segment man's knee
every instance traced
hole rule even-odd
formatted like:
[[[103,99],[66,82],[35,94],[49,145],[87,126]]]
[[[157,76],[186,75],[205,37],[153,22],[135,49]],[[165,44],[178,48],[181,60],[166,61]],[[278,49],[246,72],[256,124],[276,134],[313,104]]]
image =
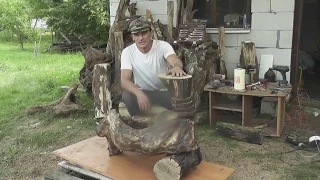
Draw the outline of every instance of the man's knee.
[[[131,116],[137,115],[140,111],[139,112],[139,107],[137,101],[137,99],[135,95],[129,92],[125,91],[122,94],[122,102],[125,104],[128,111]]]

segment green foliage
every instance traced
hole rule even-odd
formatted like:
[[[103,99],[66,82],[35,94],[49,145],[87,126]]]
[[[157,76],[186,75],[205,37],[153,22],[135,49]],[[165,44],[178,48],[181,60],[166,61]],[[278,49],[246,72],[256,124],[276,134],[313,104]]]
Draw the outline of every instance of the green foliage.
[[[15,1],[7,0],[0,0],[1,5],[0,8],[0,32],[3,37],[7,40],[11,40],[16,39],[20,42],[21,47],[23,50],[23,44],[25,40],[31,40],[35,39],[38,34],[38,32],[31,27],[31,19],[30,15],[32,11],[25,2],[26,1],[21,1],[17,0]]]
[[[109,22],[108,16],[109,8],[109,0],[70,0],[66,1],[58,0],[54,1],[44,0],[41,1],[27,0],[29,4],[35,12],[33,14],[34,18],[45,18],[49,27],[53,28],[53,31],[58,32],[62,32],[65,34],[70,34],[74,33],[86,35],[90,35],[99,39],[106,40],[108,34]]]

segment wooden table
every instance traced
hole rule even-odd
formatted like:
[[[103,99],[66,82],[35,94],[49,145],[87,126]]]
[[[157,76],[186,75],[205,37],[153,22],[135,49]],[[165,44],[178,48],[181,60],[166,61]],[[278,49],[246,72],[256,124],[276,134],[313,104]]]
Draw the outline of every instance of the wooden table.
[[[210,126],[214,125],[219,119],[221,115],[221,110],[225,110],[229,111],[240,112],[242,113],[242,125],[247,126],[251,123],[253,118],[252,113],[253,97],[278,97],[277,122],[276,129],[270,136],[280,137],[283,127],[285,115],[285,99],[289,94],[291,90],[284,92],[271,94],[270,92],[257,90],[248,91],[242,92],[238,91],[234,91],[232,87],[221,87],[215,90],[213,89],[205,88],[204,91],[209,91],[209,104]],[[238,95],[242,95],[242,103],[235,101],[231,101],[229,102],[221,96],[221,94]]]

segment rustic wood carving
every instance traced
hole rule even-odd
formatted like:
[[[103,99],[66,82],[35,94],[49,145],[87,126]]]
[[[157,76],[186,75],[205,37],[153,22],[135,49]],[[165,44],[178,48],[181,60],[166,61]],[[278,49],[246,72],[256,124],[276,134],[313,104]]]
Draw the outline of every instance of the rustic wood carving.
[[[195,106],[194,102],[192,89],[193,87],[192,81],[192,77],[191,75],[187,75],[182,77],[177,77],[170,75],[159,75],[158,77],[162,80],[167,87],[170,94],[173,108],[173,111],[177,112],[180,118],[181,117],[190,117],[194,115],[195,113]]]
[[[76,96],[78,85],[79,84],[75,84],[71,86],[66,94],[58,100],[49,104],[43,105],[39,105],[28,107],[26,110],[28,115],[29,114],[34,114],[40,112],[47,112],[52,115],[55,116],[66,116],[70,115],[75,112],[83,110],[82,103]]]
[[[107,63],[102,63],[104,64],[97,64],[94,66],[93,75],[93,79],[92,84],[93,94],[95,109],[95,118],[101,118],[106,117],[106,114],[112,106],[111,97],[110,86],[111,88],[111,65]]]
[[[255,71],[253,72],[251,72],[252,81],[250,82],[256,82],[258,79],[259,71],[258,60],[257,60],[255,44],[251,41],[245,41],[241,42],[241,48],[240,61],[240,65],[243,67],[251,67],[255,69]]]

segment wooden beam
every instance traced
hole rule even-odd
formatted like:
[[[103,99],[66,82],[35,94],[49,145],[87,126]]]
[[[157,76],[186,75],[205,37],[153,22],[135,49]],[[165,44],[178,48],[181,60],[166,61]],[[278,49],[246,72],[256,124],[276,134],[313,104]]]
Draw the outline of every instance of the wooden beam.
[[[167,6],[168,22],[168,36],[169,34],[168,38],[168,42],[171,43],[173,42],[173,21],[174,3],[173,1],[169,1],[167,2]]]

